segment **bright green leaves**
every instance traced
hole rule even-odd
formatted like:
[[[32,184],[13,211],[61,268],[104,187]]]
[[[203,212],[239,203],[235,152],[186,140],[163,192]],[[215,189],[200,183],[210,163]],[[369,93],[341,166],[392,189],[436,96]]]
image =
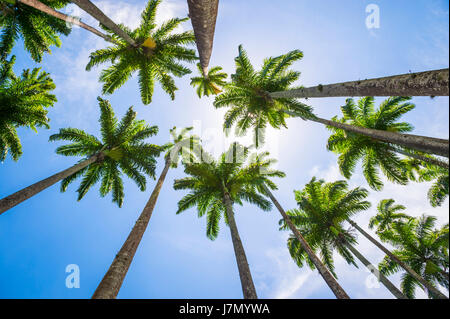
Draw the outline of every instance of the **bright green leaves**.
[[[102,155],[99,160],[63,180],[61,186],[61,191],[66,191],[68,186],[78,178],[83,178],[78,189],[78,200],[82,199],[93,185],[101,180],[100,193],[102,197],[111,192],[113,201],[121,207],[124,199],[123,174],[135,182],[141,191],[146,190],[146,175],[155,178],[156,158],[164,151],[164,147],[146,143],[145,139],[158,133],[158,129],[155,125],[151,127],[141,120],[136,120],[136,113],[131,106],[119,122],[109,101],[99,98],[100,116],[99,121],[102,141],[82,130],[71,128],[60,129],[59,133],[51,136],[49,141],[71,141],[71,144],[63,145],[57,148],[57,153],[66,156],[83,156],[85,159],[98,154]]]
[[[226,85],[226,81],[225,81],[228,76],[226,73],[222,72],[222,68],[217,66],[210,69],[206,75],[202,75],[203,71],[201,66],[199,62],[197,65],[199,72],[201,76],[191,78],[191,86],[197,87],[196,92],[200,99],[203,96],[217,95],[222,92],[222,88]]]

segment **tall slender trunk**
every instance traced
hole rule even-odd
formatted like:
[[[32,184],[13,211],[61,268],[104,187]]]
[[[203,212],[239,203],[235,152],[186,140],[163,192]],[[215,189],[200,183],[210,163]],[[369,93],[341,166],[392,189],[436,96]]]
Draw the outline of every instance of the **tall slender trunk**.
[[[385,146],[389,149],[397,153],[401,154],[405,156],[419,160],[423,162],[429,163],[443,168],[449,169],[449,165],[448,163],[443,161],[436,158],[432,158],[424,156],[419,154],[413,153],[395,147],[389,146]]]
[[[72,0],[73,4],[74,3],[90,15],[117,35],[124,39],[130,46],[136,47],[137,45],[135,41],[124,31],[107,16],[96,6],[90,1],[86,0]]]
[[[232,206],[232,201],[230,195],[225,192],[223,201],[225,205],[226,209],[226,213],[231,234],[233,246],[237,263],[243,292],[244,299],[257,299],[256,289],[255,289],[252,277],[246,256],[244,248],[239,235],[236,223]]]
[[[337,122],[316,117],[311,117],[309,120],[347,131],[363,135],[382,141],[402,146],[408,148],[427,153],[443,156],[449,158],[449,141],[447,140],[429,137],[386,131],[382,130],[378,130]]]
[[[62,171],[23,189],[19,191],[0,200],[0,215],[17,205],[51,186],[65,178],[75,173],[89,165],[97,161],[102,160],[104,154],[99,153],[67,169]]]
[[[286,223],[299,241],[302,247],[305,251],[310,259],[317,269],[329,287],[333,292],[338,299],[350,299],[350,298],[334,277],[313,251],[307,242],[298,230],[294,225],[289,217],[266,185],[263,185],[264,189],[267,194],[279,211]]]
[[[36,0],[16,0],[19,2],[32,7],[47,14],[67,22],[68,23],[77,25],[87,30],[109,42],[115,43],[110,36],[107,35],[88,25],[82,22],[78,19],[57,11],[41,2]]]
[[[349,249],[357,258],[359,260],[369,269],[371,273],[373,273],[384,286],[398,299],[409,299],[397,288],[396,288],[394,284],[389,280],[381,273],[379,272],[377,268],[368,261],[354,246],[347,242],[345,242],[346,245]]]
[[[433,294],[439,299],[448,299],[446,296],[433,286],[421,276],[406,264],[379,242],[356,224],[353,220],[348,220],[349,223],[355,228],[371,242],[387,255],[391,260],[395,262],[399,265],[408,273],[424,286]]]
[[[112,299],[116,298],[122,285],[124,279],[132,262],[138,247],[146,230],[159,195],[163,184],[171,164],[169,157],[165,162],[165,166],[146,205],[127,238],[125,242],[118,253],[115,257],[112,263],[93,295],[91,299]]]
[[[449,68],[445,69],[435,70],[417,73],[411,73],[386,77],[357,81],[320,85],[313,87],[270,93],[271,98],[306,98],[329,97],[352,97],[357,96],[361,97],[368,96],[449,96]]]

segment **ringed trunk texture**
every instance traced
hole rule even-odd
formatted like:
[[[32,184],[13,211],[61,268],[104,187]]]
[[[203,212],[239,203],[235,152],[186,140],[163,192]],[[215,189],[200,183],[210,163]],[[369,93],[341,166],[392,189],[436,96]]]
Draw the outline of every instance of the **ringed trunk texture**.
[[[240,238],[236,223],[232,206],[232,202],[229,194],[225,192],[224,197],[224,203],[226,207],[226,213],[229,225],[234,249],[240,277],[243,293],[244,299],[257,299],[257,295],[248,263],[243,245]]]
[[[411,73],[386,77],[358,81],[354,81],[331,84],[285,91],[269,93],[272,98],[307,98],[330,97],[345,97],[386,96],[449,96],[449,68],[445,69],[435,70],[417,73]]]
[[[378,269],[369,262],[355,247],[347,242],[346,241],[346,245],[349,249],[357,258],[359,260],[369,269],[371,273],[373,273],[384,286],[398,299],[408,299],[398,288],[381,273],[378,270]]]
[[[449,158],[449,142],[448,140],[429,137],[386,131],[366,128],[337,122],[316,117],[309,118],[309,120],[320,123],[350,132],[351,132],[367,136],[375,139],[393,144],[396,144],[408,148],[427,153],[443,156]]]
[[[168,159],[151,195],[147,203],[126,240],[118,253],[115,257],[112,263],[93,295],[91,299],[115,299],[117,296],[140,243],[146,230],[166,176],[170,167],[170,160]]]
[[[57,11],[41,2],[36,0],[17,0],[19,2],[32,7],[47,14],[67,22],[73,24],[77,25],[87,30],[109,42],[115,43],[110,36],[107,35],[88,25],[82,22],[78,19]]]
[[[135,41],[124,31],[107,16],[96,6],[90,1],[86,0],[72,0],[73,4],[74,3],[90,15],[117,35],[124,39],[130,46],[136,47],[137,45]]]
[[[399,265],[407,272],[425,287],[429,291],[433,294],[439,299],[448,299],[446,296],[433,286],[421,276],[406,264],[379,242],[356,224],[353,220],[348,220],[349,223],[355,228],[371,242],[387,255],[391,260],[395,262]]]
[[[19,191],[0,200],[0,215],[17,205],[51,186],[65,178],[75,173],[89,165],[95,162],[103,159],[103,154],[99,153],[75,165],[52,176],[38,182]]]
[[[407,151],[399,149],[394,147],[388,146],[389,149],[395,152],[411,158],[412,158],[431,164],[447,169],[449,169],[449,165],[448,163],[443,161],[436,158],[430,158],[419,154],[411,153]]]
[[[288,225],[291,230],[299,241],[310,259],[313,263],[327,284],[334,294],[338,299],[350,299],[350,298],[334,277],[317,256],[312,250],[307,242],[298,230],[294,225],[291,220],[282,207],[271,192],[265,184],[264,189],[272,201],[279,211],[285,221]]]
[[[196,40],[197,47],[204,76],[206,77],[208,73],[207,70],[212,52],[215,29],[218,10],[219,0],[187,0],[189,9],[189,15],[191,19]]]

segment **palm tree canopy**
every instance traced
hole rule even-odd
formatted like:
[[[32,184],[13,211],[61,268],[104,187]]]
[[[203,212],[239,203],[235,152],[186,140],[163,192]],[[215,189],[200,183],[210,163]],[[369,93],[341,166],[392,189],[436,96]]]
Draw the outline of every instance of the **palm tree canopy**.
[[[226,131],[236,124],[236,132],[238,136],[246,133],[249,128],[253,129],[257,147],[263,141],[263,132],[268,123],[275,128],[286,127],[286,118],[293,115],[305,119],[312,116],[312,108],[291,98],[272,99],[269,95],[270,92],[282,91],[292,89],[291,85],[299,78],[300,72],[288,70],[291,65],[303,57],[303,53],[298,50],[291,51],[286,54],[276,57],[265,58],[261,71],[256,71],[252,65],[245,50],[239,45],[239,55],[235,58],[236,70],[231,76],[231,82],[224,86],[224,92],[216,97],[214,104],[215,108],[229,107],[224,120],[224,127]]]
[[[24,70],[19,77],[15,75],[12,69],[15,61],[15,55],[9,60],[1,60],[0,67],[0,162],[4,162],[9,151],[11,158],[17,161],[22,154],[22,146],[17,131],[17,127],[28,127],[37,132],[37,127],[49,128],[49,121],[46,108],[52,106],[57,100],[55,96],[49,92],[55,89],[55,85],[48,73],[42,71],[38,68]]]
[[[201,76],[191,78],[191,83],[190,83],[193,87],[197,87],[196,92],[200,98],[205,95],[209,97],[211,95],[216,95],[222,92],[221,88],[226,85],[226,79],[228,76],[226,73],[222,72],[222,68],[218,66],[211,68],[205,77],[202,73],[203,73],[202,68],[200,63],[198,63],[197,66]]]
[[[366,136],[349,132],[331,127],[327,127],[334,133],[329,137],[327,148],[340,155],[338,161],[341,173],[347,178],[351,177],[359,160],[362,160],[363,172],[364,176],[370,187],[376,190],[382,190],[383,184],[379,175],[379,169],[391,181],[404,185],[409,181],[404,173],[404,167],[396,152],[389,148],[387,143],[378,141]],[[404,114],[414,109],[415,105],[409,103],[410,97],[391,97],[382,102],[377,110],[374,106],[374,97],[365,97],[360,99],[356,102],[352,99],[347,99],[345,105],[341,107],[343,115],[341,119],[334,117],[333,121],[339,122],[372,129],[403,133],[413,131],[412,125],[406,122],[398,122],[398,119]]]
[[[182,128],[178,133],[176,126],[170,130],[172,142],[167,144],[166,147],[167,148],[166,159],[170,159],[172,169],[173,168],[177,168],[180,161],[183,163],[192,163],[201,159],[202,149],[200,144],[200,140],[198,136],[189,134],[193,129],[193,127]]]
[[[398,249],[392,252],[401,260],[407,264],[427,281],[434,285],[439,284],[448,289],[449,285],[448,279],[449,257],[448,253],[449,245],[448,224],[437,230],[435,228],[436,218],[433,216],[422,215],[420,218],[411,220],[405,223],[398,222],[393,224],[393,229],[385,234],[386,240]],[[405,272],[402,276],[401,288],[407,297],[411,298],[415,298],[415,288],[423,286],[409,274]],[[386,257],[379,265],[380,271],[387,276],[403,270],[399,265]],[[440,270],[448,273],[446,277]],[[430,294],[431,299],[435,297]]]
[[[434,165],[426,163],[413,159],[404,159],[403,162],[406,168],[406,174],[409,179],[413,181],[420,182],[429,182],[434,181],[428,192],[428,198],[432,206],[435,207],[441,206],[449,195],[449,172],[447,169]]]
[[[339,181],[327,183],[323,180],[317,180],[314,176],[302,191],[295,191],[295,198],[299,207],[298,209],[294,209],[287,212],[293,223],[303,235],[311,247],[314,252],[319,251],[323,262],[333,275],[337,278],[334,268],[333,253],[335,249],[350,264],[357,266],[347,244],[356,244],[356,238],[352,231],[344,229],[343,223],[352,216],[359,212],[367,210],[371,206],[369,202],[364,200],[368,195],[368,190],[359,187],[348,191],[347,181]],[[303,267],[305,261],[312,269],[316,268],[310,260],[297,238],[291,235],[288,241],[288,248],[292,257],[299,267]],[[280,223],[282,229],[288,229],[283,218]]]
[[[71,28],[63,21],[22,3],[18,1],[2,1],[0,3],[1,14],[0,15],[0,26],[1,30],[0,41],[0,57],[5,58],[11,53],[16,41],[20,37],[23,39],[25,48],[31,55],[32,59],[37,62],[41,62],[44,52],[50,53],[50,46],[54,45],[60,48],[61,44],[59,34],[67,35],[71,32]],[[59,0],[39,0],[44,4],[54,9],[60,9],[66,6],[71,1]]]
[[[395,222],[402,222],[407,221],[412,218],[406,214],[399,212],[406,209],[406,207],[402,205],[394,205],[395,201],[392,199],[385,199],[380,201],[377,207],[377,214],[370,219],[369,224],[369,228],[373,229],[376,225],[377,229],[376,232],[381,237],[382,233],[387,230],[387,231],[391,230],[392,224]]]
[[[145,105],[151,103],[155,81],[159,82],[163,90],[170,95],[172,100],[175,98],[176,85],[172,76],[181,77],[192,72],[188,68],[182,65],[179,61],[193,62],[198,60],[193,49],[189,49],[185,46],[194,43],[195,37],[191,31],[173,34],[172,31],[189,18],[180,19],[176,18],[170,19],[157,28],[155,21],[157,8],[162,0],[150,0],[142,14],[141,24],[137,29],[131,30],[122,25],[118,25],[139,45],[135,48],[109,30],[105,29],[117,44],[94,52],[90,55],[90,60],[86,68],[88,70],[97,65],[109,62],[113,63],[110,67],[101,71],[100,80],[103,84],[103,94],[111,94],[128,80],[134,72],[138,72],[138,79],[142,101]]]
[[[249,158],[249,149],[234,142],[228,150],[215,160],[210,156],[203,156],[204,161],[200,163],[185,164],[185,173],[190,176],[175,180],[174,185],[174,189],[179,190],[189,190],[191,191],[178,202],[178,214],[192,207],[196,206],[200,217],[206,214],[207,224],[206,236],[212,240],[218,236],[219,230],[219,222],[226,209],[224,202],[224,198],[225,194],[229,194],[232,202],[241,205],[245,202],[253,204],[265,211],[271,210],[271,203],[257,191],[269,178],[276,177],[283,177],[284,173],[274,170],[266,170],[267,162],[251,162],[247,163]],[[225,213],[225,222],[228,224],[227,218]],[[270,184],[268,185],[274,188],[274,185]]]
[[[78,178],[83,176],[82,180],[78,189],[78,200],[81,200],[90,188],[101,179],[100,193],[102,197],[112,191],[113,202],[117,203],[120,208],[123,204],[124,194],[122,173],[134,181],[143,192],[146,188],[146,175],[155,178],[156,159],[166,148],[157,145],[146,143],[145,139],[157,134],[158,126],[148,126],[144,120],[136,120],[136,113],[131,106],[119,123],[109,102],[98,97],[101,114],[99,121],[102,141],[91,135],[81,130],[73,128],[60,129],[59,133],[50,136],[50,141],[66,140],[74,143],[58,147],[55,153],[66,156],[82,156],[86,159],[96,154],[102,154],[102,160],[93,163],[74,174],[64,179],[61,184],[61,192],[66,191],[68,186]]]

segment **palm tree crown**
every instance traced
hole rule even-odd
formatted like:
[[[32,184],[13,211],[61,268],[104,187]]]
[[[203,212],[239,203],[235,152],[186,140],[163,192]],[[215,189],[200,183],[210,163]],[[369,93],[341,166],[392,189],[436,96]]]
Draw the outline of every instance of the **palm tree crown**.
[[[369,222],[369,228],[373,229],[376,225],[377,228],[376,233],[381,236],[384,231],[390,231],[393,223],[398,222],[402,222],[410,220],[412,218],[408,215],[400,212],[398,212],[407,209],[402,205],[394,205],[395,201],[392,199],[385,199],[380,201],[377,207],[377,215],[371,218]]]
[[[164,91],[174,99],[177,88],[171,75],[180,77],[192,72],[177,61],[193,62],[198,59],[195,54],[195,50],[186,48],[185,45],[194,43],[195,37],[191,31],[175,34],[170,33],[183,22],[188,20],[188,18],[181,19],[177,18],[170,19],[157,28],[155,23],[156,11],[161,0],[150,0],[142,14],[141,24],[136,30],[131,30],[122,25],[118,25],[137,43],[137,47],[132,47],[122,39],[108,30],[112,38],[118,44],[93,52],[90,56],[90,60],[86,68],[88,70],[97,65],[107,62],[112,62],[111,66],[101,72],[100,79],[103,84],[103,94],[111,94],[120,87],[137,71],[142,102],[148,105],[152,99],[155,81],[159,82]]]
[[[0,5],[1,12],[0,17],[1,36],[0,34],[0,56],[3,58],[10,54],[19,36],[23,38],[25,49],[30,53],[33,60],[41,63],[44,52],[51,52],[49,47],[53,45],[60,47],[61,43],[58,34],[68,35],[71,30],[67,25],[65,21],[56,18],[29,6],[16,1],[5,1],[1,0]],[[54,9],[60,9],[66,6],[71,1],[61,0],[41,0],[42,3]]]
[[[347,245],[351,245],[356,243],[356,237],[351,231],[344,229],[343,223],[349,218],[359,212],[367,210],[370,206],[369,202],[363,200],[368,196],[368,191],[359,187],[352,190],[348,190],[347,182],[343,181],[338,181],[326,184],[324,180],[317,180],[314,176],[302,191],[295,191],[295,197],[299,208],[288,211],[287,213],[294,224],[304,236],[306,240],[314,251],[320,251],[323,262],[335,277],[333,253],[335,249],[342,255],[347,262],[358,267],[354,260],[354,258]],[[315,268],[297,238],[291,235],[288,241],[288,247],[292,257],[299,267],[303,267],[305,260],[312,270]],[[283,219],[279,222],[283,229],[287,228]]]
[[[364,135],[356,134],[332,127],[328,127],[333,133],[329,138],[327,146],[328,149],[340,155],[338,161],[341,173],[347,178],[351,177],[355,169],[357,162],[362,159],[364,176],[370,187],[376,190],[382,190],[383,184],[379,176],[379,168],[390,181],[404,185],[409,181],[404,173],[404,168],[400,159],[395,152],[387,143],[376,140]],[[374,97],[365,97],[360,99],[356,102],[352,99],[347,99],[345,105],[341,107],[343,115],[341,119],[334,117],[333,121],[344,123],[367,128],[386,131],[403,133],[412,131],[413,127],[409,123],[403,122],[396,122],[400,117],[414,108],[414,104],[409,103],[410,97],[391,97],[382,102],[377,110],[374,108]]]
[[[239,135],[244,134],[249,128],[253,128],[256,139],[256,145],[263,141],[263,131],[266,127],[268,122],[274,128],[286,127],[285,119],[291,115],[298,116],[305,119],[312,116],[312,108],[291,98],[272,99],[269,95],[270,92],[281,91],[291,89],[291,85],[299,78],[300,74],[299,72],[288,70],[288,67],[303,57],[302,51],[295,50],[281,56],[265,59],[261,71],[255,71],[242,45],[239,48],[239,55],[235,58],[236,68],[235,74],[231,74],[231,82],[224,87],[224,92],[216,97],[214,104],[215,108],[230,107],[225,116],[224,125],[225,131],[236,124],[236,130]]]
[[[436,217],[423,215],[420,218],[411,220],[405,223],[398,222],[393,224],[393,229],[385,233],[384,237],[396,248],[393,252],[397,257],[408,265],[430,283],[434,285],[439,284],[449,289],[449,279],[448,275],[449,263],[449,257],[448,253],[449,245],[449,231],[448,224],[444,226],[439,230],[435,230]],[[408,273],[403,273],[402,277],[401,287],[404,293],[410,298],[414,298],[416,287],[424,287]],[[388,258],[386,258],[379,264],[379,268],[382,273],[388,275],[396,273],[402,269],[399,265]],[[429,293],[429,297],[433,298],[436,297]]]
[[[172,138],[172,142],[165,145],[167,151],[166,156],[166,160],[170,160],[171,168],[177,168],[180,162],[189,164],[197,161],[201,160],[202,149],[200,144],[200,140],[198,136],[189,134],[193,129],[193,127],[184,128],[177,132],[177,128],[173,127],[170,132]]]
[[[91,164],[63,180],[61,186],[61,191],[65,192],[70,183],[83,176],[81,183],[78,189],[78,200],[82,199],[92,185],[101,179],[100,193],[102,197],[112,191],[113,200],[120,208],[123,204],[124,194],[122,178],[122,172],[135,182],[142,192],[146,189],[146,175],[155,178],[156,159],[165,148],[160,146],[147,143],[143,140],[158,133],[158,126],[148,126],[144,120],[136,120],[136,113],[131,106],[119,123],[109,102],[98,97],[101,114],[99,118],[102,141],[98,140],[95,136],[88,134],[81,130],[73,128],[60,129],[59,133],[51,136],[50,141],[64,140],[73,142],[72,144],[64,145],[57,148],[56,152],[61,155],[68,156],[82,156],[88,158],[96,154],[102,154],[101,160]]]
[[[207,74],[203,76],[203,70],[200,63],[196,64],[201,75],[201,76],[191,78],[191,85],[198,88],[196,90],[197,94],[200,98],[205,95],[209,97],[211,95],[216,95],[222,92],[221,87],[225,86],[226,82],[227,74],[223,72],[219,72],[223,69],[218,66],[211,68]]]
[[[174,188],[177,190],[190,190],[191,192],[183,197],[178,204],[178,214],[192,207],[197,206],[199,218],[206,214],[207,222],[207,237],[213,240],[218,236],[219,228],[219,222],[222,215],[225,215],[225,222],[228,223],[225,211],[224,197],[227,193],[233,202],[242,205],[244,201],[254,204],[265,211],[271,210],[271,203],[260,194],[258,193],[258,189],[269,177],[282,176],[280,171],[260,172],[266,167],[267,163],[262,163],[255,162],[246,164],[249,154],[249,149],[235,143],[230,146],[229,150],[222,154],[218,160],[214,160],[210,157],[200,163],[185,164],[185,173],[191,176],[174,181]]]
[[[40,71],[40,68],[36,68],[31,71],[27,69],[23,71],[20,77],[16,76],[12,70],[15,60],[14,55],[9,61],[2,60],[0,66],[0,161],[4,161],[9,151],[12,158],[17,161],[22,153],[22,147],[16,129],[19,127],[28,127],[36,131],[36,127],[42,127],[49,128],[46,108],[52,106],[57,100],[55,96],[49,92],[55,89],[55,85],[48,73]]]

